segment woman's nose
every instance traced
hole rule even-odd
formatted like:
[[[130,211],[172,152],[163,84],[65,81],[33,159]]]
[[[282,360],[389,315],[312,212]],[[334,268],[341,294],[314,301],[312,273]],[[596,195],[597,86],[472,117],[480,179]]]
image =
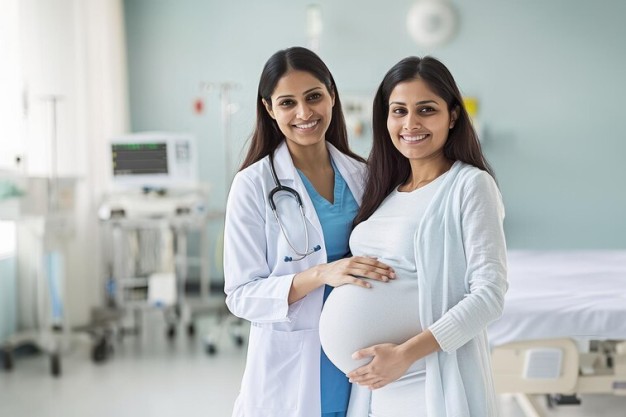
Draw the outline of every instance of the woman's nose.
[[[298,109],[297,117],[303,120],[307,120],[308,119],[313,115],[313,111],[310,108],[310,107],[305,104],[301,104]]]
[[[405,123],[404,128],[407,130],[411,130],[418,129],[422,127],[421,120],[416,114],[409,114],[405,119]]]

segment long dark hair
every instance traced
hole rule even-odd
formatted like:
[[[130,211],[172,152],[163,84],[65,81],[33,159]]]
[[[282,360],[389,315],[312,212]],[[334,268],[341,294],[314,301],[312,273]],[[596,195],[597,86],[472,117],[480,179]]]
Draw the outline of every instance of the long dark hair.
[[[369,218],[387,196],[398,186],[406,181],[411,173],[410,161],[398,151],[392,141],[387,128],[390,95],[397,84],[416,79],[423,80],[429,88],[447,103],[449,113],[458,108],[458,117],[449,134],[443,150],[445,157],[453,161],[459,160],[485,171],[494,176],[493,171],[483,155],[478,138],[462,100],[462,96],[453,77],[445,65],[433,57],[427,56],[422,58],[410,57],[401,60],[388,71],[378,89],[373,104],[373,144],[368,160],[369,169],[364,194],[364,199],[353,225],[355,225]]]
[[[333,145],[341,152],[365,163],[363,158],[353,153],[349,148],[346,126],[339,95],[332,74],[320,57],[313,52],[303,47],[293,47],[276,52],[270,57],[263,68],[258,87],[256,117],[256,125],[250,140],[250,146],[240,169],[241,170],[261,159],[275,150],[284,138],[275,120],[271,118],[263,103],[263,99],[272,106],[271,97],[279,81],[289,70],[295,70],[308,72],[324,84],[329,93],[334,96],[334,104],[330,123],[325,136],[326,140]]]

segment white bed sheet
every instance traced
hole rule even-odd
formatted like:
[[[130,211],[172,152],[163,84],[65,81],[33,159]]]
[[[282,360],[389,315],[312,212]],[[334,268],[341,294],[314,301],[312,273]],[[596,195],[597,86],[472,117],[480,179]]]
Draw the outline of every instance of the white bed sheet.
[[[516,341],[569,337],[579,339],[626,339],[626,250],[600,251],[513,251],[508,252],[508,269],[509,289],[505,298],[505,305],[502,317],[488,327],[489,344],[496,346]]]

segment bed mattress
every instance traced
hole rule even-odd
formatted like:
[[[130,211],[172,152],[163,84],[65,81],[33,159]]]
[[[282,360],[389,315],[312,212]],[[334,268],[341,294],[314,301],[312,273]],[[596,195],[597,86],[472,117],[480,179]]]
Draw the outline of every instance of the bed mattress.
[[[496,346],[515,341],[568,337],[585,340],[626,339],[626,250],[600,251],[513,251],[508,252],[508,275],[509,285],[502,317],[487,327],[491,346]]]

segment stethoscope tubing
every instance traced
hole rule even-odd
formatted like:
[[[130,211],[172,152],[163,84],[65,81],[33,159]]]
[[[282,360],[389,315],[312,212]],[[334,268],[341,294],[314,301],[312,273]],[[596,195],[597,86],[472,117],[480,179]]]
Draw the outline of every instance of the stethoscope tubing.
[[[268,194],[268,202],[281,231],[288,244],[297,256],[296,258],[285,255],[284,262],[298,261],[303,259],[309,255],[321,249],[322,248],[318,245],[310,249],[307,249],[303,252],[297,250],[289,238],[282,223],[279,218],[274,198],[275,194],[282,191],[288,193],[296,199],[298,205],[305,234],[305,247],[309,248],[309,238],[308,229],[306,226],[306,218],[304,214],[303,204],[300,194],[294,189],[290,187],[282,185],[278,179],[274,166],[273,155],[269,153],[270,169],[276,187],[271,190]]]

